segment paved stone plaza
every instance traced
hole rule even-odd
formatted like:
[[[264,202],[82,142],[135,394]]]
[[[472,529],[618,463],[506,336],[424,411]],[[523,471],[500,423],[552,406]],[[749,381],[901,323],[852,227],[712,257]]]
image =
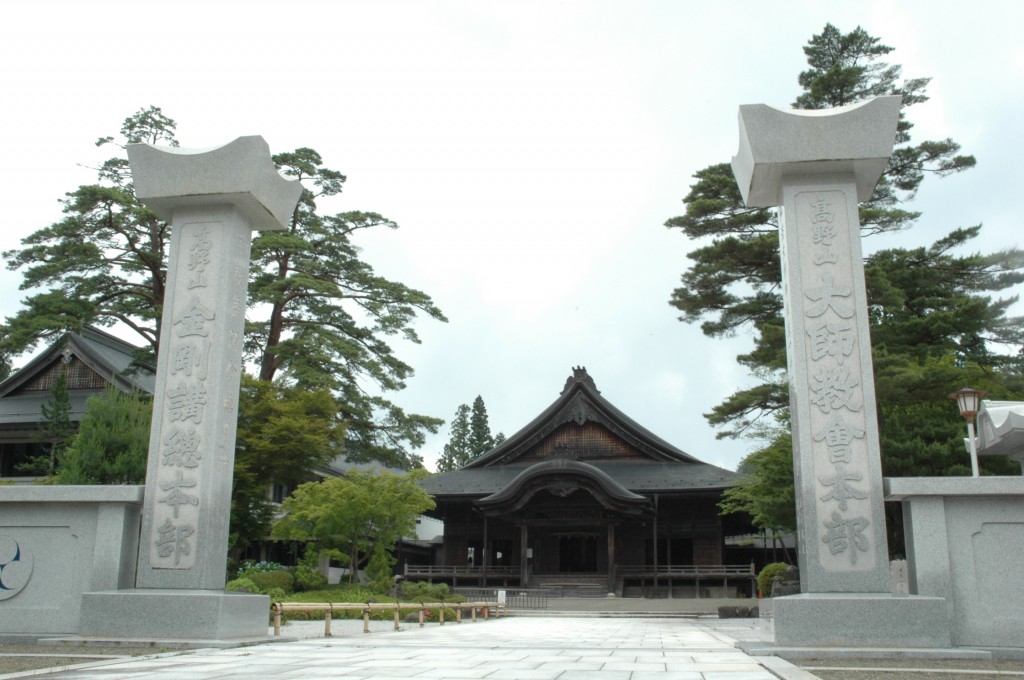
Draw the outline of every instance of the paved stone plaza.
[[[771,680],[780,677],[795,680],[815,677],[776,658],[754,658],[734,647],[731,639],[690,619],[535,618],[515,617],[420,628],[406,624],[403,631],[364,633],[335,621],[333,638],[306,638],[291,642],[221,650],[211,650],[91,663],[60,672],[31,675],[36,678],[127,680],[132,679],[219,680],[261,678],[363,678],[381,680],[390,678],[548,680]],[[323,623],[305,623],[285,634],[322,634]],[[762,664],[773,665],[775,673]]]

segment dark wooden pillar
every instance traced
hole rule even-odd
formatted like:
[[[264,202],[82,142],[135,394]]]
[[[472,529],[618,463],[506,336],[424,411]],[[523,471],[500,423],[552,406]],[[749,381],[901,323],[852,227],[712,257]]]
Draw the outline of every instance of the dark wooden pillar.
[[[610,523],[607,526],[607,540],[608,562],[608,593],[615,593],[616,575],[615,538],[615,525]]]
[[[653,554],[654,576],[653,580],[655,597],[657,597],[658,585],[659,585],[658,572],[659,561],[658,542],[658,495],[654,494],[654,510],[655,510],[653,522]]]
[[[488,542],[488,517],[484,514],[483,521],[483,542],[481,560],[482,558],[482,568],[481,587],[487,587],[488,569],[490,556],[490,552]]]
[[[521,569],[520,582],[520,586],[525,588],[529,579],[528,568],[528,528],[526,524],[520,526],[520,563]]]

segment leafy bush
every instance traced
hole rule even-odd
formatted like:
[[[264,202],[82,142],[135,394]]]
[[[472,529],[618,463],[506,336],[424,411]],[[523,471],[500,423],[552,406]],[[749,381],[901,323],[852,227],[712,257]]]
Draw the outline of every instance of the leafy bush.
[[[286,593],[294,590],[295,578],[289,570],[281,569],[282,570],[267,572],[257,572],[249,573],[246,577],[250,580],[259,588],[260,592],[269,594],[270,589],[279,589]]]
[[[265,594],[270,597],[271,602],[279,602],[287,599],[287,593],[280,588],[270,588]]]
[[[238,578],[228,582],[224,588],[229,591],[239,592],[258,593],[260,592],[258,587],[251,579],[242,577],[244,578]]]
[[[768,563],[761,571],[757,578],[758,589],[762,596],[769,597],[771,596],[772,581],[778,576],[783,575],[790,565],[782,562]]]
[[[366,567],[366,573],[369,580],[368,586],[374,593],[388,593],[394,584],[392,569],[396,559],[379,543],[377,547],[373,552],[372,556]]]
[[[291,569],[294,576],[295,589],[301,591],[313,591],[322,589],[328,586],[327,578],[319,572],[319,560],[320,552],[314,545],[308,545],[305,550],[304,555],[296,567]]]
[[[437,602],[456,601],[456,598],[461,597],[451,595],[448,585],[443,583],[433,584],[427,582],[417,581],[403,581],[401,589],[402,599],[407,601],[426,602]]]

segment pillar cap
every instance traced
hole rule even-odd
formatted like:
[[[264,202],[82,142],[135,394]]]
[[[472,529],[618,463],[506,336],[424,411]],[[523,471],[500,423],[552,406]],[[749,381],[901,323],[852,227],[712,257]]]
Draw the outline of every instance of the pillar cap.
[[[868,200],[892,153],[902,98],[895,95],[879,97],[847,106],[823,110],[805,110],[781,109],[762,104],[742,105],[739,109],[739,150],[732,160],[732,168],[747,207],[765,208],[780,205],[780,192],[783,178],[791,175],[854,174],[858,201]]]
[[[210,205],[232,205],[251,221],[254,230],[278,230],[286,228],[303,189],[298,179],[287,179],[278,172],[273,163],[267,143],[261,136],[244,136],[222,146],[202,149],[186,149],[146,144],[132,144],[127,147],[136,196],[147,207],[163,219],[171,221],[175,210]]]

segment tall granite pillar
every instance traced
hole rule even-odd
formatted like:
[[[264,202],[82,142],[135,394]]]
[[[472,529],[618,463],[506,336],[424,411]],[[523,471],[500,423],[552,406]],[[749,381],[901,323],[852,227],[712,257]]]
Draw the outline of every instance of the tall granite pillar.
[[[302,192],[298,180],[287,180],[275,170],[265,140],[254,135],[211,150],[186,150],[141,144],[128,146],[136,196],[153,212],[172,223],[172,238],[161,323],[154,406],[135,590],[86,594],[82,635],[214,639],[265,636],[268,602],[266,597],[224,592],[234,454],[251,239],[252,230],[284,229]]]
[[[780,207],[780,243],[798,523],[799,563],[802,595],[775,599],[776,642],[784,644],[948,646],[950,635],[941,598],[893,598],[891,594],[871,351],[857,202],[869,199],[892,151],[901,102],[895,95],[829,111],[784,111],[764,105],[740,106],[740,149],[731,163],[747,207]]]

